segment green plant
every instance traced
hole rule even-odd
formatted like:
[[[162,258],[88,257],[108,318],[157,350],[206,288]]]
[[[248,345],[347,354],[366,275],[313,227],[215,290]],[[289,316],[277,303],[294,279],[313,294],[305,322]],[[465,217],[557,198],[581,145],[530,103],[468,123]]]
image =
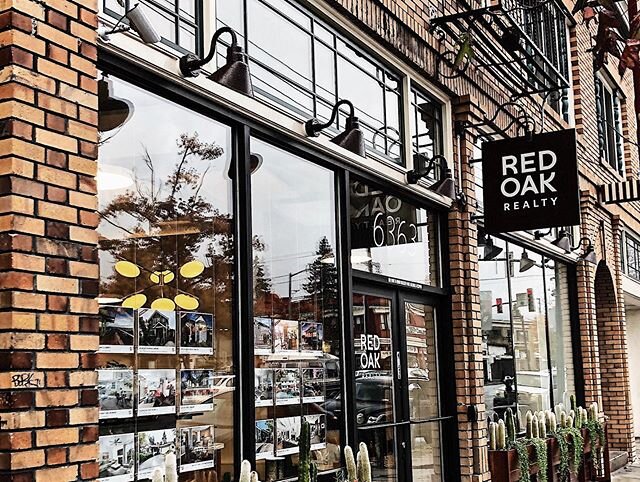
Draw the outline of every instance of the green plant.
[[[512,409],[508,408],[505,413],[506,437],[506,441],[508,445],[515,443],[516,439],[516,432],[514,415]]]
[[[576,475],[582,463],[584,448],[584,440],[579,429],[572,426],[568,426],[559,429],[556,433],[556,438],[558,442],[560,451],[560,480],[564,482],[569,480],[571,473]]]
[[[513,448],[515,448],[517,456],[518,464],[520,471],[520,477],[519,482],[530,482],[530,467],[528,450],[527,448],[528,444],[528,440],[522,439],[518,439],[512,444]]]
[[[359,450],[357,456],[357,476],[358,482],[372,482],[371,471],[371,465],[370,463],[367,445],[362,442],[359,445]]]
[[[534,447],[535,451],[536,463],[538,467],[537,482],[547,482],[547,475],[548,455],[547,444],[545,439],[539,438],[535,438],[530,441]]]
[[[506,428],[505,424],[503,420],[499,420],[497,428],[497,437],[496,448],[499,450],[503,450],[507,448],[506,432]]]
[[[310,425],[307,421],[303,421],[301,427],[299,443],[299,452],[298,475],[299,482],[311,482],[310,479]]]
[[[585,426],[587,430],[592,450],[592,457],[594,468],[599,475],[601,468],[602,449],[606,443],[606,437],[603,424],[597,419],[590,419],[585,422]]]
[[[497,442],[498,439],[497,424],[493,421],[489,423],[489,431],[488,429],[489,437],[489,449],[492,450],[496,450],[498,445]]]

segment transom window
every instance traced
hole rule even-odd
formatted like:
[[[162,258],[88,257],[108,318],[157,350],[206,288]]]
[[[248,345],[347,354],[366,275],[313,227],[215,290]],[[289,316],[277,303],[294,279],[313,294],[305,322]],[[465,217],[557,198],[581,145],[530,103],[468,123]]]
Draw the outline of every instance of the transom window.
[[[131,8],[137,3],[142,4],[152,24],[162,38],[162,42],[183,52],[199,52],[202,20],[202,1],[192,0],[102,0],[104,13],[119,19],[124,14],[125,10]]]
[[[366,145],[369,152],[397,163],[402,164],[401,87],[401,76],[372,58],[368,54],[314,16],[285,0],[236,0],[217,3],[218,28],[225,25],[235,29],[248,53],[255,95],[269,104],[274,104],[301,119],[314,117],[326,122],[330,117],[332,108],[339,99],[348,99],[353,103],[365,134]],[[334,127],[336,132],[344,127],[345,116],[339,116]],[[223,61],[224,49],[219,49],[219,60]]]

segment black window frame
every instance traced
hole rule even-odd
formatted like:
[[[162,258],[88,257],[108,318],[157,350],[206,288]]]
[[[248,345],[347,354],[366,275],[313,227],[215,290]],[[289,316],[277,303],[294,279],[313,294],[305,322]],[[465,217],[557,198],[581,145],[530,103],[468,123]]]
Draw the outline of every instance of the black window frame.
[[[242,2],[243,20],[243,32],[238,32],[239,41],[247,54],[249,65],[253,63],[283,82],[312,99],[313,112],[306,112],[278,98],[254,85],[254,91],[271,101],[262,100],[268,105],[284,112],[298,116],[302,120],[318,116],[322,121],[329,120],[318,113],[318,105],[331,109],[337,101],[341,100],[338,75],[338,60],[342,59],[383,86],[387,85],[387,78],[391,78],[399,85],[395,93],[398,98],[398,128],[388,124],[387,119],[388,106],[386,94],[382,98],[384,105],[384,119],[375,119],[383,123],[382,127],[375,129],[360,114],[359,119],[361,125],[374,133],[372,143],[377,146],[380,138],[384,145],[384,152],[367,145],[367,153],[376,158],[388,161],[397,165],[405,166],[404,133],[408,127],[404,125],[404,78],[407,76],[390,65],[385,61],[374,55],[353,36],[328,22],[315,12],[289,0],[281,0],[309,19],[311,26],[310,31],[281,12],[266,0],[256,0],[265,8],[284,18],[297,28],[303,30],[311,39],[312,78],[308,79],[311,83],[311,89],[304,87],[263,62],[256,59],[250,54],[254,47],[246,34],[250,20],[247,14],[247,0],[235,0]],[[320,96],[316,80],[315,63],[315,45],[317,41],[333,53],[334,89],[331,99]],[[356,55],[371,63],[382,73],[382,79],[373,76],[339,50],[338,43],[342,43]],[[335,124],[327,130],[336,134],[344,127],[345,116],[342,114],[337,117]],[[330,44],[316,32],[316,24],[333,36]],[[398,144],[399,158],[391,155],[390,150]],[[226,25],[217,17],[215,22],[221,26]],[[392,89],[384,87],[385,94]],[[219,51],[218,58],[222,60],[223,56]],[[354,105],[357,116],[358,105]]]
[[[595,77],[595,87],[596,109],[598,129],[599,149],[601,162],[606,165],[618,175],[624,178],[625,174],[624,148],[622,142],[623,137],[620,131],[622,127],[622,119],[621,96],[618,88],[612,86],[612,82],[603,75],[597,74]]]
[[[635,236],[626,231],[624,232],[624,253],[622,267],[624,273],[631,278],[637,281],[640,281],[640,240]],[[632,257],[633,257],[635,264],[630,263]]]
[[[253,345],[244,334],[253,333],[253,301],[253,276],[251,266],[253,255],[251,220],[250,138],[258,138],[336,173],[336,192],[337,248],[341,251],[336,255],[341,289],[341,314],[343,321],[342,398],[345,412],[342,443],[352,445],[355,439],[355,419],[349,416],[354,407],[352,390],[347,389],[353,381],[352,346],[353,334],[351,322],[354,275],[350,267],[349,208],[350,198],[349,183],[350,175],[379,188],[381,180],[372,170],[355,166],[330,153],[317,150],[291,136],[287,137],[247,116],[233,111],[167,78],[128,61],[111,52],[100,50],[97,64],[100,70],[231,127],[232,131],[233,157],[235,163],[233,183],[235,231],[237,238],[235,250],[233,322],[237,333],[233,342],[233,362],[237,369],[237,380],[233,411],[235,424],[243,429],[234,439],[234,471],[239,474],[241,461],[245,459],[255,462],[255,410],[246,408],[254,408],[254,358]],[[450,309],[451,295],[448,289],[429,286],[407,288],[409,292],[420,293],[427,297],[437,296],[440,304],[440,322],[438,326],[438,336],[442,354],[449,362],[442,365],[441,374],[441,391],[441,402],[453,425],[458,426],[453,357],[453,341]],[[438,214],[439,222],[438,236],[440,263],[444,266],[448,265],[446,208],[425,200],[415,192],[396,185],[387,185],[385,191]],[[450,430],[442,438],[442,452],[448,455],[445,460],[454,480],[459,480],[458,447],[457,432]],[[383,283],[386,287],[397,288],[386,276],[368,274],[368,282]],[[320,482],[335,482],[336,469],[318,474]],[[441,269],[442,285],[450,285],[448,270]]]

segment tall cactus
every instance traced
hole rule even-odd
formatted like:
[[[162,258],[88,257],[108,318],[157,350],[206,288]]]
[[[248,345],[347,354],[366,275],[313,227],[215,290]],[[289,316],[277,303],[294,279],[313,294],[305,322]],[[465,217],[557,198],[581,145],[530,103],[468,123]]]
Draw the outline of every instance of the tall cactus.
[[[259,480],[259,476],[257,472],[256,471],[252,471],[250,474],[250,482],[260,482]]]
[[[533,415],[531,411],[527,411],[526,416],[525,414],[526,434],[526,438],[530,439],[531,438],[533,437]]]
[[[502,450],[506,449],[507,442],[506,429],[505,424],[503,420],[499,420],[497,427],[497,439],[496,446],[498,450]]]
[[[350,446],[345,446],[344,451],[345,462],[347,471],[347,482],[356,482],[357,478],[357,470],[356,463],[354,457],[353,451]]]
[[[313,461],[310,465],[310,482],[317,482],[318,472],[317,466],[315,462],[314,464]]]
[[[496,450],[497,448],[497,427],[498,425],[494,422],[490,422],[489,425],[489,446],[490,450]]]
[[[577,412],[577,406],[576,397],[573,393],[571,396],[570,394],[570,410],[574,411],[574,413]]]
[[[544,416],[538,420],[538,434],[539,438],[544,439],[546,439],[547,435],[546,424]]]
[[[303,421],[301,427],[299,443],[299,452],[298,475],[299,482],[310,482],[310,425],[307,421]]]
[[[539,423],[538,416],[533,414],[532,419],[532,438],[539,438],[539,426],[538,421]]]
[[[241,465],[241,469],[239,478],[239,482],[250,482],[251,466],[250,462],[244,459]]]
[[[516,437],[516,433],[515,422],[513,412],[511,408],[507,408],[505,415],[506,435],[507,443],[510,444],[515,442]]]
[[[357,456],[357,476],[358,482],[372,482],[371,470],[371,466],[369,457],[368,448],[366,444],[361,441],[359,445],[359,450]]]

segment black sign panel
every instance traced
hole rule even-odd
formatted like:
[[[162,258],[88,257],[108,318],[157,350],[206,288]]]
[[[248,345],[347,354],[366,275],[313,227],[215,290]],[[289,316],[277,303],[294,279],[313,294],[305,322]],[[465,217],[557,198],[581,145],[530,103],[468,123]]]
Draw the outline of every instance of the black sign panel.
[[[482,146],[483,185],[484,201],[484,220],[486,232],[491,234],[505,232],[551,228],[579,224],[579,195],[575,129],[550,132],[531,136],[486,142]]]

